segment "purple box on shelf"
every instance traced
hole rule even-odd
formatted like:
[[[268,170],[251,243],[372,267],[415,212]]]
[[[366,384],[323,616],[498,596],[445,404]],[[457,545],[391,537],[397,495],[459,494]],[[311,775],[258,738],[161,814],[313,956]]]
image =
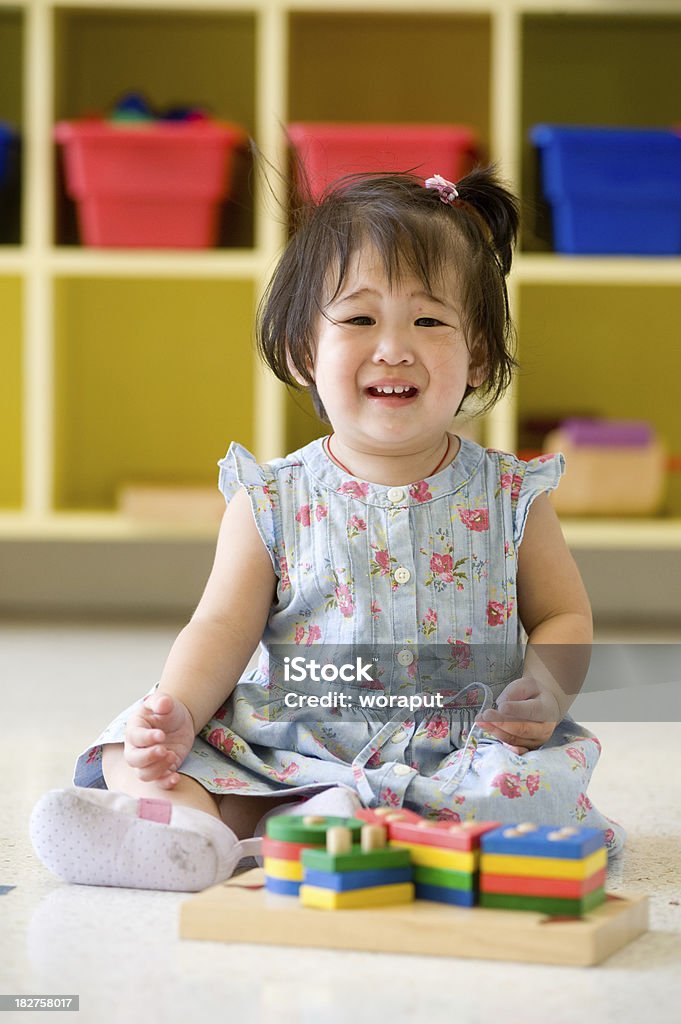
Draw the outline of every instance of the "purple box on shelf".
[[[654,432],[650,424],[644,421],[570,418],[560,423],[560,430],[569,441],[576,446],[637,447],[649,445],[654,437]]]
[[[545,435],[544,452],[562,452],[566,462],[565,476],[557,490],[552,492],[551,499],[556,511],[564,515],[605,515],[619,517],[627,515],[653,515],[660,511],[666,483],[666,452],[652,425],[644,421],[573,418],[563,421],[558,428]]]

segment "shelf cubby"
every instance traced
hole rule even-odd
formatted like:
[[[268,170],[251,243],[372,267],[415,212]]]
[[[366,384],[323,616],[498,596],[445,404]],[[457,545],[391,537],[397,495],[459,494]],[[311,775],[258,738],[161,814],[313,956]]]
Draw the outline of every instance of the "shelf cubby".
[[[252,137],[256,130],[256,23],[254,13],[238,10],[181,10],[81,8],[62,7],[55,12],[54,121],[74,119],[93,114],[106,115],[124,93],[141,92],[156,111],[179,105],[203,107],[214,117],[241,125]],[[228,247],[245,247],[254,245],[254,215],[249,183],[252,161],[244,148],[236,161],[232,196],[223,206],[219,244]],[[60,244],[73,244],[78,242],[74,204],[65,194],[61,162],[57,163],[57,240]]]
[[[663,285],[623,285],[585,284],[524,285],[518,289],[519,359],[521,366],[516,385],[518,421],[521,425],[529,419],[550,419],[586,414],[649,421],[663,440],[670,455],[681,454],[681,421],[678,414],[678,382],[681,377],[681,292],[678,287]],[[664,514],[681,518],[681,481],[678,473],[670,473]]]
[[[679,56],[681,49],[681,13],[646,14],[641,10],[606,13],[596,6],[594,12],[538,14],[528,13],[522,19],[521,93],[520,144],[522,156],[521,192],[525,200],[523,246],[526,251],[546,251],[551,249],[550,213],[542,201],[537,157],[529,138],[530,127],[538,123],[668,128],[681,123],[678,80]]]
[[[119,485],[127,483],[181,483],[217,485],[217,462],[232,437],[248,447],[253,445],[254,387],[251,328],[254,293],[250,281],[58,278],[55,290],[55,402],[54,505],[57,510],[113,510]]]
[[[288,111],[290,121],[321,121],[464,123],[477,128],[484,153],[489,150],[491,37],[490,17],[486,14],[448,13],[445,9],[427,14],[359,12],[295,12],[290,15]]]
[[[288,105],[289,121],[456,123],[471,125],[478,134],[482,159],[488,159],[490,143],[491,20],[489,14],[448,12],[444,9],[425,17],[411,13],[293,11],[289,16]],[[285,431],[287,451],[328,432],[328,425],[320,422],[307,395],[292,391],[285,400]],[[439,172],[435,166],[421,171]]]

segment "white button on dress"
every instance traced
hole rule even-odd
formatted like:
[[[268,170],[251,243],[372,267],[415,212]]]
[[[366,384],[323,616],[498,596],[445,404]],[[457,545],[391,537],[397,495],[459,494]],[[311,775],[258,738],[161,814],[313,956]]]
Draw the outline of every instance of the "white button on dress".
[[[400,487],[390,487],[387,492],[387,497],[391,503],[396,503],[404,499],[404,489]]]
[[[397,653],[396,658],[398,663],[403,666],[407,666],[411,665],[414,661],[415,657],[412,651],[407,649],[403,649]]]
[[[403,584],[409,581],[411,577],[411,573],[405,566],[400,566],[395,569],[394,576],[395,581],[399,584]]]
[[[404,775],[410,773],[412,769],[408,765],[399,763],[395,765],[394,770],[395,774],[400,775]]]

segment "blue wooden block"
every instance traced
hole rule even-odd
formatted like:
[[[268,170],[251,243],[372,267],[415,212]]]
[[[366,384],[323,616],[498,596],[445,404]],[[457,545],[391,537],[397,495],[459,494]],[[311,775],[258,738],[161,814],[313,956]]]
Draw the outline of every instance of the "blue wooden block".
[[[346,872],[326,872],[305,868],[304,880],[303,884],[330,889],[338,892],[384,885],[412,882],[412,867],[407,867]]]
[[[415,883],[415,895],[416,899],[428,900],[462,906],[471,907],[475,905],[476,897],[476,893],[471,890],[461,890],[420,883]]]
[[[267,891],[281,895],[298,896],[301,882],[277,878],[266,874],[265,884]]]
[[[603,833],[597,829],[578,826],[537,826],[528,824],[518,825],[505,825],[483,835],[481,839],[481,852],[526,856],[581,860],[604,846]]]

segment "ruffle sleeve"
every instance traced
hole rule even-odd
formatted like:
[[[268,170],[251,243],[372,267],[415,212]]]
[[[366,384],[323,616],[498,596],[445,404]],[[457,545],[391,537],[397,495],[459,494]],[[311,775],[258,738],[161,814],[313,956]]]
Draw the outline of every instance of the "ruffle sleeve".
[[[280,577],[280,550],[281,532],[278,526],[278,516],[279,506],[276,476],[268,465],[260,465],[249,451],[238,443],[232,443],[223,459],[218,462],[219,470],[218,487],[228,503],[232,499],[241,486],[245,489],[249,497],[257,530],[268,552],[276,574]]]
[[[512,497],[514,505],[513,511],[514,541],[516,547],[521,543],[529,510],[532,503],[539,494],[550,492],[558,486],[565,469],[565,458],[560,452],[538,456],[525,463],[519,462],[514,478]]]

